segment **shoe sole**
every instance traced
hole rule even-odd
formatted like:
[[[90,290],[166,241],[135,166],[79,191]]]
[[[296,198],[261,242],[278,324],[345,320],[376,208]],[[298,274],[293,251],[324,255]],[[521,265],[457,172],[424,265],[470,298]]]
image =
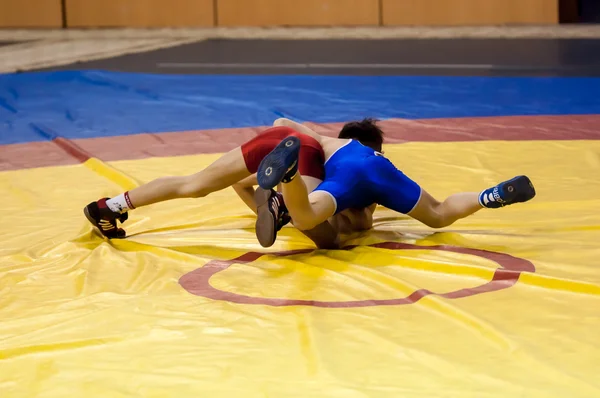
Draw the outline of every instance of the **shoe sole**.
[[[259,242],[263,247],[269,247],[274,244],[276,237],[275,217],[269,209],[269,200],[271,196],[271,191],[260,188],[257,188],[254,195],[254,199],[257,206],[257,219],[255,225],[256,235]]]
[[[97,228],[99,227],[94,219],[90,214],[87,206],[86,206],[83,211],[85,216],[91,224]]]
[[[518,192],[515,197],[516,200],[510,203],[521,203],[526,202],[532,199],[536,196],[536,192],[532,182],[527,176],[519,176],[514,179],[506,185],[505,189],[511,193],[514,191]]]
[[[272,189],[280,183],[288,170],[298,159],[298,155],[300,147],[300,140],[296,137],[291,136],[285,139],[272,150],[260,163],[257,173],[257,181],[260,187],[267,190]]]

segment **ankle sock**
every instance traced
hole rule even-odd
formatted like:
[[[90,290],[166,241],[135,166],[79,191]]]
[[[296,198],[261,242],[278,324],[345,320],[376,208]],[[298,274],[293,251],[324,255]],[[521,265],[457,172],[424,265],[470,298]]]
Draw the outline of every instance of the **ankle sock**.
[[[121,214],[130,210],[134,210],[134,206],[131,203],[128,192],[122,194],[110,199],[105,202],[107,206],[111,211],[116,212]]]
[[[288,169],[281,182],[284,183],[288,183],[294,179],[298,173],[298,160],[295,160],[293,164]]]
[[[479,196],[479,203],[482,207],[487,208],[498,208],[503,207],[505,203],[504,199],[500,196],[500,189],[499,185],[486,189],[481,192]]]

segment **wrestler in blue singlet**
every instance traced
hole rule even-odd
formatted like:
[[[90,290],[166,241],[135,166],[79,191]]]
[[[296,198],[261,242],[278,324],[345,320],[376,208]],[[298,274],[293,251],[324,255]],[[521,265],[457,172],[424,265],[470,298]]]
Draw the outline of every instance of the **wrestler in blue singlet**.
[[[420,186],[395,167],[390,161],[381,154],[355,140],[351,140],[339,149],[325,162],[325,180],[314,190],[328,192],[336,203],[336,214],[348,208],[364,208],[375,203],[398,212],[406,214],[412,210],[420,199],[421,193]]]
[[[325,180],[314,190],[326,192],[333,198],[336,207],[335,215],[347,209],[363,209],[375,203],[404,214],[409,214],[419,202],[422,192],[420,186],[405,175],[380,153],[352,138],[348,143],[339,148],[325,163]],[[257,172],[258,184],[264,189],[271,189],[281,182],[288,183],[296,176],[298,169],[298,157],[301,143],[297,137],[288,137],[263,159]],[[482,207],[497,208],[531,200],[536,194],[534,186],[527,176],[521,175],[482,191],[479,195],[479,202]]]

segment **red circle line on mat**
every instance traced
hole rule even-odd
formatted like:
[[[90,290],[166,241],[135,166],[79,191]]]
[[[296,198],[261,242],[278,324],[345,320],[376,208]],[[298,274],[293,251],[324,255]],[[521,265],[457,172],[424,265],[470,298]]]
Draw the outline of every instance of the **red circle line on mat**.
[[[512,256],[508,254],[477,249],[441,245],[437,246],[422,246],[403,243],[385,242],[367,246],[370,247],[397,250],[425,250],[444,251],[476,256],[496,262],[500,267],[495,271],[492,280],[474,288],[465,288],[450,292],[439,294],[426,289],[417,290],[406,297],[391,299],[376,299],[349,301],[326,301],[277,298],[253,297],[217,289],[210,284],[210,278],[234,264],[249,263],[265,255],[272,255],[280,257],[312,252],[312,249],[270,253],[250,252],[231,260],[213,260],[202,267],[182,276],[179,281],[180,285],[191,294],[215,300],[243,304],[275,306],[309,306],[327,308],[339,308],[383,306],[412,304],[429,295],[434,295],[449,299],[457,299],[506,289],[516,284],[522,272],[535,272],[535,266],[528,260]],[[345,249],[351,249],[357,246],[352,246]]]

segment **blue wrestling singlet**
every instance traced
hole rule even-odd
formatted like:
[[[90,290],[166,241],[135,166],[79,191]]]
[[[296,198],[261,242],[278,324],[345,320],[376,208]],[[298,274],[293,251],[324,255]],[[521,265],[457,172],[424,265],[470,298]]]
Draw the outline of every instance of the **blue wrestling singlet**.
[[[338,149],[325,163],[325,180],[314,190],[328,192],[334,199],[336,203],[336,214],[348,208],[363,208],[375,203],[404,214],[409,213],[419,201],[421,193],[420,186],[395,167],[390,161],[381,154],[355,140],[351,141]]]

